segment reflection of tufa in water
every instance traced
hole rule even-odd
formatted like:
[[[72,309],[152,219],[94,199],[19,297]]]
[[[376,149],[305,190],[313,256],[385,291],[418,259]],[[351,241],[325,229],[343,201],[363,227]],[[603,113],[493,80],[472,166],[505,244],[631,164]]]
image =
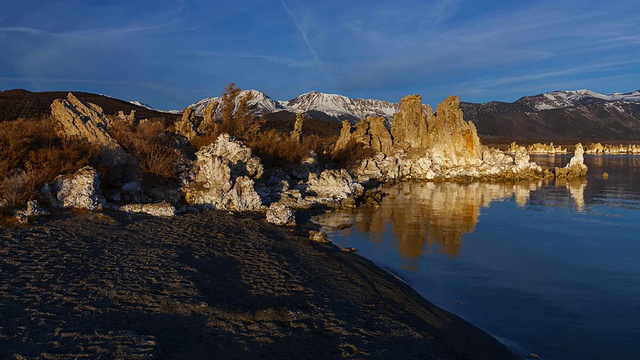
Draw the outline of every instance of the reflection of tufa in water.
[[[355,212],[353,216],[354,228],[370,235],[370,241],[380,243],[385,240],[384,234],[390,228],[397,242],[396,246],[402,256],[410,260],[423,256],[427,244],[427,252],[431,253],[435,246],[441,252],[453,257],[457,256],[462,245],[462,236],[474,230],[479,220],[481,209],[489,206],[491,202],[513,198],[519,207],[527,206],[532,193],[543,186],[543,181],[520,181],[522,182],[482,183],[478,182],[469,184],[442,182],[438,183],[431,182],[421,183],[410,182],[398,184],[383,190],[390,195],[381,202],[381,207],[364,207]],[[587,183],[585,179],[556,179],[555,186],[566,187],[574,200],[578,211],[584,211],[584,190]],[[350,216],[344,213],[328,214],[321,223],[326,226],[347,223]]]
[[[451,256],[457,256],[462,244],[461,240],[463,235],[474,230],[482,207],[487,207],[491,202],[515,196],[517,203],[521,206],[525,205],[531,191],[540,187],[542,182],[522,182],[518,183],[473,183],[469,184],[449,183],[405,183],[397,185],[386,190],[395,197],[393,204],[386,202],[379,208],[361,209],[355,219],[355,226],[360,230],[374,234],[383,232],[389,218],[393,231],[399,240],[398,247],[404,257],[421,257],[426,243],[430,252],[436,243],[440,251]]]

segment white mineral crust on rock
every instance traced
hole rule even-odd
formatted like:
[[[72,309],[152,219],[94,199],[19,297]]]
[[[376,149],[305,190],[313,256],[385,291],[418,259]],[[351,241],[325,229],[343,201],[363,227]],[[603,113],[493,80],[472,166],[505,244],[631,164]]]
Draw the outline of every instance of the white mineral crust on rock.
[[[272,203],[269,207],[266,213],[266,217],[267,221],[276,225],[283,226],[296,226],[295,213],[291,208],[280,203]]]
[[[202,149],[196,153],[197,159],[194,164],[194,172],[193,181],[189,182],[183,189],[186,201],[190,204],[197,204],[225,210],[247,211],[258,210],[262,208],[262,201],[254,186],[254,179],[259,179],[262,175],[264,170],[259,158],[252,155],[251,150],[240,142],[232,139],[228,134],[221,134],[214,143]]]
[[[94,168],[87,166],[70,175],[66,175],[60,176],[56,179],[52,188],[55,197],[63,208],[68,208],[85,209],[93,211],[100,210],[106,202],[100,190],[99,174]]]

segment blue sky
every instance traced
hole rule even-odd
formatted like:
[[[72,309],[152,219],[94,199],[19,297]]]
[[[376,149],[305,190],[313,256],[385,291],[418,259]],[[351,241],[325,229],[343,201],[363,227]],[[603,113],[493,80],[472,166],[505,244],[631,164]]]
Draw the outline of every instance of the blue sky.
[[[220,95],[229,82],[235,82],[241,89],[258,89],[277,100],[288,100],[302,93],[314,90],[349,96],[397,101],[406,94],[421,94],[425,102],[435,105],[449,95],[456,94],[464,101],[479,102],[495,100],[512,102],[522,96],[557,90],[590,89],[601,93],[628,92],[640,89],[640,2],[636,0],[467,1],[459,0],[424,1],[400,0],[393,1],[281,0],[225,1],[156,0],[98,1],[76,0],[54,1],[25,1],[1,0],[3,5],[0,14],[0,89],[24,88],[32,91],[71,90],[100,93],[127,100],[138,100],[160,109],[180,109],[205,97]]]

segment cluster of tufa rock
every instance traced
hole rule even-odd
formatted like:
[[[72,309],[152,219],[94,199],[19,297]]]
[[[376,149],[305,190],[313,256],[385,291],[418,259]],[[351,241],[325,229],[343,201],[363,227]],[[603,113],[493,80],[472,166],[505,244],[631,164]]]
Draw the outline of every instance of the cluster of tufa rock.
[[[526,149],[520,148],[514,149],[513,157],[495,149],[481,145],[474,123],[464,121],[457,96],[451,96],[438,105],[435,115],[429,105],[423,105],[419,95],[410,95],[402,99],[399,112],[394,115],[394,120],[390,130],[385,127],[381,118],[372,118],[364,119],[352,126],[344,121],[340,137],[333,152],[341,151],[351,142],[357,142],[371,148],[376,153],[373,157],[363,160],[353,174],[360,182],[372,179],[383,181],[402,179],[424,179],[428,180],[462,178],[527,178],[542,174],[542,169],[534,163],[530,162]]]
[[[332,151],[336,154],[347,149],[355,142],[371,149],[374,155],[361,161],[354,169],[321,169],[313,152],[289,174],[277,169],[266,171],[261,161],[246,145],[227,134],[222,134],[211,144],[195,152],[195,160],[185,163],[179,191],[187,205],[230,211],[264,211],[268,222],[289,227],[296,224],[295,211],[316,206],[349,207],[356,205],[356,199],[364,195],[364,184],[370,181],[388,181],[408,179],[420,179],[424,180],[466,178],[487,179],[513,179],[541,177],[546,173],[529,158],[530,149],[513,144],[507,153],[481,145],[474,123],[464,121],[457,96],[451,96],[438,105],[435,114],[429,105],[423,105],[419,95],[410,95],[402,99],[399,112],[395,114],[390,128],[385,127],[385,119],[381,117],[366,118],[352,126],[344,120],[340,136]],[[179,199],[170,198],[160,203],[151,204],[135,194],[141,189],[139,181],[121,179],[120,189],[104,191],[109,201],[130,202],[120,206],[110,205],[100,191],[99,173],[91,167],[85,167],[74,174],[58,177],[52,185],[42,189],[52,205],[64,208],[78,208],[96,211],[108,205],[129,213],[143,213],[159,216],[173,216],[176,212],[174,205]],[[60,125],[61,135],[82,138],[100,147],[105,161],[112,166],[127,164],[129,156],[107,132],[111,121],[98,106],[82,101],[69,93],[67,99],[55,100],[51,106],[53,115]],[[215,126],[217,103],[213,102],[205,110],[202,118],[196,117],[192,108],[185,109],[182,118],[175,123],[176,132],[191,140],[201,133],[202,129]],[[583,161],[584,150],[580,144],[567,167],[554,169],[556,177],[580,177],[586,174],[587,169]],[[300,114],[290,135],[293,141],[300,142],[304,118]],[[37,203],[25,210],[24,217],[41,213]],[[135,112],[128,115],[121,114],[115,121],[135,122]],[[325,239],[319,234],[318,242]],[[551,145],[552,151],[560,151]]]

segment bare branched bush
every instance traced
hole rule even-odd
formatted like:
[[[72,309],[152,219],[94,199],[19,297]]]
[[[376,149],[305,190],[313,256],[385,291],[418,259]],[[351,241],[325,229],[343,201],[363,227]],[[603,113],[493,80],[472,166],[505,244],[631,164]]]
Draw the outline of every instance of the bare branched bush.
[[[196,150],[208,145],[215,141],[220,134],[227,133],[233,137],[247,143],[255,140],[260,131],[261,127],[265,122],[264,117],[252,114],[248,104],[252,96],[248,93],[240,98],[241,89],[235,86],[235,83],[230,83],[225,90],[218,105],[220,109],[220,117],[214,125],[201,128],[198,136],[191,140],[192,145]]]
[[[177,174],[181,153],[171,145],[176,135],[167,131],[165,122],[149,120],[136,125],[124,122],[115,122],[110,130],[117,142],[129,153],[137,160],[137,165],[139,173],[143,181],[152,185],[157,182],[170,181],[177,179]]]
[[[350,170],[357,166],[365,159],[373,156],[374,152],[372,148],[365,145],[353,139],[351,139],[343,149],[333,154],[332,159],[333,163],[339,167],[343,167]]]
[[[49,116],[38,119],[22,119],[0,123],[0,197],[8,202],[10,207],[23,206],[27,201],[38,197],[39,189],[44,183],[51,183],[59,175],[68,174],[76,171],[89,163],[90,159],[98,152],[97,148],[91,146],[85,141],[60,138],[56,133],[54,120]]]

